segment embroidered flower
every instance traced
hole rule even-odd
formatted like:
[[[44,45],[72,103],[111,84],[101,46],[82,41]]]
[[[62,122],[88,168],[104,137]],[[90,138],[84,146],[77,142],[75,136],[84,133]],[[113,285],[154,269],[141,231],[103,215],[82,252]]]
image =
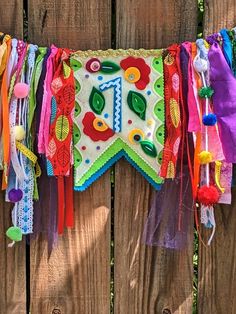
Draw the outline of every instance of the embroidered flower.
[[[100,59],[95,58],[91,58],[88,62],[87,60],[86,66],[86,70],[91,73],[93,73],[98,72],[101,68],[101,64],[99,60]]]
[[[91,112],[87,112],[84,117],[82,121],[82,122],[84,126],[83,132],[88,136],[95,142],[100,140],[102,141],[106,141],[111,137],[114,135],[114,131],[105,123],[103,119],[99,118],[95,118],[97,117]]]
[[[134,129],[130,131],[128,137],[130,143],[133,144],[137,144],[144,139],[144,132],[140,129]]]
[[[150,68],[145,62],[143,58],[135,58],[130,56],[120,62],[121,67],[125,70],[124,76],[127,81],[131,83],[134,83],[137,88],[137,89],[141,90],[145,89],[150,80],[149,76],[150,72]]]

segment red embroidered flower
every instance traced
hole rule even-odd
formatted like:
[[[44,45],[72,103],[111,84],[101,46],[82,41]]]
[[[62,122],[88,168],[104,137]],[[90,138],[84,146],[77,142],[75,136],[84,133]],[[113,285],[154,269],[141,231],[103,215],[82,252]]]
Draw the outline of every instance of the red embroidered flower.
[[[125,74],[124,75],[126,80],[131,83],[134,83],[137,88],[137,89],[141,90],[145,89],[150,80],[149,76],[150,72],[150,68],[146,63],[143,58],[135,58],[130,56],[120,62],[120,66],[125,70]]]
[[[114,135],[114,131],[100,118],[97,118],[92,112],[87,112],[84,117],[82,121],[84,128],[83,130],[85,134],[91,138],[95,142],[100,140],[102,141],[106,141],[111,137]]]
[[[92,73],[98,72],[99,71],[101,67],[101,63],[100,63],[99,59],[95,58],[91,58],[88,62],[87,60],[86,67],[87,71],[88,71]]]

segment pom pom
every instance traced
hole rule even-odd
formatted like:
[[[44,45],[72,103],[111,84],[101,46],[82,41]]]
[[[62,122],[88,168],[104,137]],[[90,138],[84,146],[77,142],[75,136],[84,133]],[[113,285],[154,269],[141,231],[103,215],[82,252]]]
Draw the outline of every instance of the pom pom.
[[[23,194],[22,190],[18,189],[14,189],[14,188],[10,190],[8,194],[8,197],[10,201],[11,202],[15,203],[20,201],[22,199],[23,195]]]
[[[216,124],[217,120],[217,118],[215,114],[211,113],[210,114],[204,115],[203,114],[203,118],[202,120],[204,125],[208,126],[212,126]]]
[[[18,125],[14,126],[14,132],[15,138],[17,141],[21,141],[25,139],[26,132],[25,131],[22,125]]]
[[[22,232],[20,228],[18,227],[13,227],[15,226],[8,228],[8,230],[6,232],[7,237],[11,239],[13,241],[18,242],[22,240]]]
[[[197,197],[199,202],[204,205],[206,206],[210,206],[215,204],[218,202],[220,195],[216,187],[212,185],[211,186],[207,186],[205,185],[200,188],[199,188]]]
[[[203,59],[198,56],[197,55],[193,62],[194,67],[197,72],[202,73],[206,71],[207,71],[208,67],[208,63],[207,60]]]
[[[29,93],[29,89],[30,89],[29,85],[28,85],[24,83],[17,83],[14,87],[14,94],[16,98],[20,98],[21,99],[27,97]]]
[[[206,151],[202,151],[202,152],[198,154],[199,159],[201,164],[207,164],[211,162],[212,162],[212,154],[210,152]]]
[[[213,93],[214,95],[214,90],[210,87],[201,87],[198,92],[199,96],[202,98],[208,98],[212,97]]]

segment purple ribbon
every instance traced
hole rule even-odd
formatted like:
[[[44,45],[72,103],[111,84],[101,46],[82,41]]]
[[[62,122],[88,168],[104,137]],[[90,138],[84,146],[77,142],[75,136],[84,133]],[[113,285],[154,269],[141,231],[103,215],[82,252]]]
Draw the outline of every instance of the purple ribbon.
[[[214,42],[210,48],[208,56],[210,64],[210,79],[212,88],[214,89],[213,100],[214,113],[216,114],[218,122],[221,140],[226,162],[232,163],[236,163],[236,81],[228,64],[225,59],[221,49],[218,43]]]

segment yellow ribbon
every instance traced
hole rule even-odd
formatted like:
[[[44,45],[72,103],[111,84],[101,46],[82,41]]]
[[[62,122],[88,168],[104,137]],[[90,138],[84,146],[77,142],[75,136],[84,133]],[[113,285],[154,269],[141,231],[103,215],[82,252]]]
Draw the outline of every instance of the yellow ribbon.
[[[220,178],[221,170],[222,162],[220,161],[215,161],[215,181],[217,186],[222,193],[226,192],[225,191],[225,188],[222,187],[220,183]]]
[[[36,178],[40,177],[42,172],[39,163],[37,161],[37,156],[29,149],[23,144],[21,142],[17,141],[16,142],[16,148],[23,154],[34,164],[35,168],[35,174]]]

